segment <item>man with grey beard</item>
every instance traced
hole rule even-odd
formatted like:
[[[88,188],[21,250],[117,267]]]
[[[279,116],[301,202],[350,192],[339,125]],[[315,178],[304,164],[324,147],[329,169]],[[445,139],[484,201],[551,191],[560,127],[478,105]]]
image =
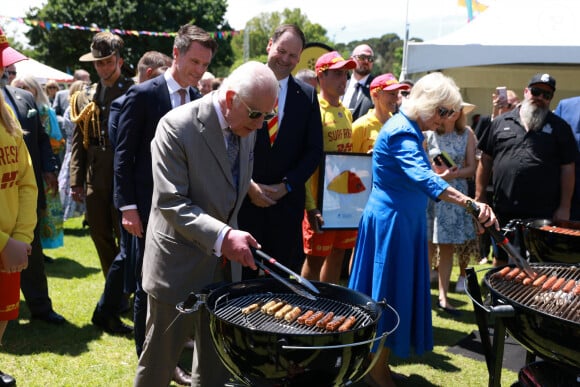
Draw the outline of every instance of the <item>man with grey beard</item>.
[[[482,152],[480,163],[476,175],[476,200],[486,202],[485,191],[492,170],[494,196],[492,206],[500,221],[502,227],[512,219],[541,218],[560,220],[569,220],[571,203],[575,177],[575,159],[578,151],[570,126],[562,119],[551,112],[549,106],[556,88],[556,80],[548,74],[535,74],[524,91],[524,99],[520,106],[494,119],[490,127],[479,140],[478,147]],[[494,262],[495,266],[506,264],[507,257],[502,250]]]

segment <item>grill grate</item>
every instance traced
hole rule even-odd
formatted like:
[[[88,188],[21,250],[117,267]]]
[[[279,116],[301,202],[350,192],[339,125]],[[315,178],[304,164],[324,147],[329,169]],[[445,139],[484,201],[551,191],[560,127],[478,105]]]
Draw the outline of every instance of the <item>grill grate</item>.
[[[302,325],[295,322],[289,323],[283,319],[277,319],[272,315],[263,314],[260,310],[247,315],[241,313],[241,309],[257,302],[266,303],[275,299],[279,299],[294,306],[299,306],[303,313],[309,310],[329,312],[333,311],[335,316],[356,316],[356,323],[351,329],[357,329],[373,323],[373,313],[361,306],[346,304],[338,301],[320,297],[315,301],[298,296],[293,293],[261,293],[259,294],[250,294],[237,298],[229,299],[228,294],[222,295],[216,302],[214,312],[216,316],[232,324],[259,331],[263,331],[271,333],[296,334],[325,334],[334,333],[319,327]]]
[[[503,297],[509,300],[532,309],[575,323],[580,323],[580,296],[576,295],[572,292],[566,293],[561,290],[555,292],[550,290],[543,290],[541,286],[524,285],[520,282],[505,279],[505,277],[500,277],[494,274],[489,277],[488,282],[491,288],[497,292]],[[574,266],[552,265],[534,265],[533,268],[539,277],[545,273],[548,277],[553,276],[560,278],[565,278],[567,282],[572,279],[576,281],[577,287],[580,283],[580,271],[578,267]]]

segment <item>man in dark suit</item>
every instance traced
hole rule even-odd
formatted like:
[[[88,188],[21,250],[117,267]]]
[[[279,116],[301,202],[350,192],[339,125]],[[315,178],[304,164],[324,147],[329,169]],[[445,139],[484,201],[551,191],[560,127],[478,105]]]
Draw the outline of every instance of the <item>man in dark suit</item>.
[[[140,356],[145,338],[145,325],[147,306],[147,297],[141,286],[141,270],[145,241],[145,233],[149,216],[153,186],[151,163],[150,143],[154,136],[159,119],[172,109],[184,103],[198,99],[201,95],[195,88],[209,65],[217,49],[217,43],[205,30],[193,25],[184,25],[179,30],[174,41],[172,66],[162,75],[133,87],[128,91],[119,118],[114,161],[114,204],[122,213],[122,227],[131,235],[137,238],[137,250],[135,254],[135,264],[125,269],[135,272],[136,284],[134,307],[136,353]],[[176,379],[183,379],[183,371],[176,369]]]
[[[350,79],[344,96],[342,100],[343,105],[349,108],[353,117],[353,122],[361,116],[367,113],[369,109],[374,107],[370,94],[370,85],[374,77],[371,73],[373,68],[374,58],[374,53],[371,47],[365,43],[356,47],[353,51],[351,57],[356,62],[357,66],[354,70]]]
[[[25,90],[5,85],[3,78],[2,87],[6,101],[14,111],[25,134],[24,138],[30,154],[35,173],[38,190],[37,212],[40,219],[40,211],[46,208],[46,201],[44,189],[44,181],[53,192],[58,192],[58,183],[57,179],[58,167],[57,160],[52,151],[49,138],[41,123],[39,113],[32,94]],[[41,320],[53,324],[62,324],[66,322],[65,318],[53,310],[48,291],[47,278],[44,265],[44,258],[40,238],[40,227],[38,222],[34,230],[34,239],[32,243],[32,250],[29,260],[28,268],[21,273],[21,288],[31,314],[31,318]]]
[[[304,256],[302,245],[302,220],[304,215],[305,183],[320,163],[322,156],[322,128],[320,110],[315,89],[303,82],[297,80],[290,74],[300,60],[300,56],[305,44],[304,33],[296,25],[282,25],[276,29],[267,46],[268,60],[267,64],[277,77],[280,85],[278,104],[278,132],[271,141],[267,122],[258,130],[254,154],[255,166],[249,190],[240,211],[239,220],[240,228],[249,232],[259,240],[265,251],[298,273],[302,267]],[[244,268],[243,273],[244,279],[255,277],[257,272]]]
[[[278,94],[278,81],[270,69],[259,62],[247,62],[236,69],[226,78],[220,88],[191,103],[173,109],[161,119],[151,145],[154,188],[143,263],[143,287],[148,295],[147,334],[137,371],[134,386],[167,386],[185,339],[192,335],[196,338],[192,369],[199,371],[192,375],[192,386],[222,386],[229,380],[229,373],[218,358],[210,337],[208,312],[204,307],[193,313],[179,315],[174,306],[185,300],[191,292],[199,292],[210,284],[232,278],[229,264],[247,266],[256,269],[250,247],[259,248],[257,241],[248,233],[237,229],[237,215],[248,189],[252,174],[256,130],[262,127],[264,117],[271,114]],[[229,260],[222,266],[221,255]]]

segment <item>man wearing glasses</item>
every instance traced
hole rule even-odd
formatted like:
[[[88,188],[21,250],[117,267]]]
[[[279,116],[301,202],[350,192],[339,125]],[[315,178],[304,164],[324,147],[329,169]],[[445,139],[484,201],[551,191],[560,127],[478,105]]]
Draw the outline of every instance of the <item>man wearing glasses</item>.
[[[373,68],[374,58],[374,53],[371,47],[365,43],[354,48],[351,58],[355,61],[356,66],[348,83],[346,91],[341,103],[352,111],[353,121],[365,114],[369,109],[374,107],[370,94],[369,87],[374,77],[371,73]]]
[[[524,91],[524,99],[519,107],[494,119],[489,129],[484,132],[477,146],[482,152],[480,163],[476,176],[476,201],[486,202],[485,188],[493,168],[493,208],[503,226],[512,219],[543,218],[558,220],[568,220],[570,216],[570,209],[575,177],[574,161],[578,152],[570,126],[562,119],[551,112],[549,106],[555,92],[556,80],[548,74],[535,74]],[[501,250],[494,262],[495,266],[506,263],[507,256]]]

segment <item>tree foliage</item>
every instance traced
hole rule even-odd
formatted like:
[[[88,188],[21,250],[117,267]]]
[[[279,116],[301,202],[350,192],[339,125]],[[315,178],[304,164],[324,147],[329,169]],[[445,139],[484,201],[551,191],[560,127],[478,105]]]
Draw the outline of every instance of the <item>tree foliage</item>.
[[[268,42],[274,31],[280,24],[294,24],[300,27],[305,34],[307,42],[320,42],[330,45],[331,43],[326,35],[327,31],[321,25],[310,22],[307,16],[301,13],[300,9],[296,8],[291,10],[287,8],[281,12],[265,13],[261,13],[247,22],[244,31],[244,35],[239,35],[233,38],[232,43],[233,52],[236,58],[236,62],[233,67],[242,63],[245,59],[265,62],[266,58],[266,49]]]
[[[153,0],[94,0],[87,2],[81,2],[70,0],[49,0],[42,9],[34,8],[27,14],[27,18],[49,21],[55,23],[68,23],[76,25],[125,30],[169,32],[176,32],[181,25],[192,23],[210,32],[232,29],[223,19],[228,5],[226,0],[172,0],[160,2]],[[73,70],[82,67],[94,73],[91,64],[82,64],[77,60],[81,55],[89,51],[91,39],[95,32],[60,28],[46,28],[34,27],[26,34],[35,50],[34,58],[56,68]],[[140,58],[146,51],[155,50],[172,56],[173,37],[167,37],[140,35],[122,35],[125,45],[123,56],[126,62],[135,66]],[[222,69],[228,69],[233,62],[233,55],[230,43],[231,37],[224,39],[216,39],[220,47],[208,70],[217,73]]]

